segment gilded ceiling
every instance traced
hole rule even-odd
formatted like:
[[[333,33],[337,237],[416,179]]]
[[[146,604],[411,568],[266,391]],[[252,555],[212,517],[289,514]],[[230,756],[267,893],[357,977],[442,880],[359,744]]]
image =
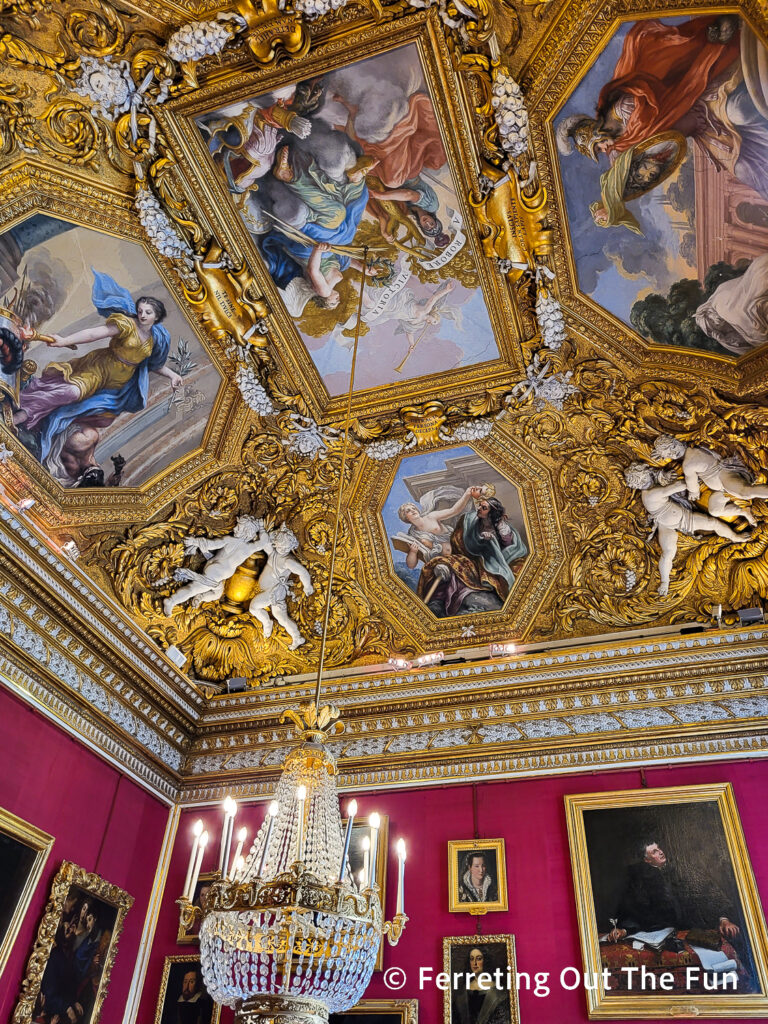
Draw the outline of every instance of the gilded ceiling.
[[[654,0],[487,4],[485,0],[294,0],[233,3],[0,0],[0,478],[5,496],[57,545],[76,541],[80,570],[120,605],[159,649],[179,651],[192,678],[216,683],[240,675],[257,687],[311,670],[320,656],[336,499],[342,487],[340,543],[327,628],[329,666],[360,666],[507,641],[557,641],[711,618],[721,604],[725,622],[768,596],[768,411],[764,399],[768,351],[768,19],[757,3],[668,5]],[[346,455],[343,427],[356,332],[359,340]]]

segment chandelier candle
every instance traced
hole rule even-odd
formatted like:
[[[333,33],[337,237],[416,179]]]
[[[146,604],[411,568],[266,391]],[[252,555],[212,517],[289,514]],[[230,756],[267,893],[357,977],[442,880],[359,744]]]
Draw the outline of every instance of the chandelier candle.
[[[229,859],[229,854],[235,815],[237,810],[237,804],[231,797],[227,796],[224,802],[224,824],[222,832],[220,849],[219,870],[223,878],[226,876],[226,870]]]
[[[362,889],[369,885],[369,878],[370,852],[371,842],[369,836],[365,836],[362,841],[363,859],[363,868],[360,874],[360,889]]]
[[[192,902],[196,885],[200,874],[204,854],[208,841],[208,831],[203,831],[198,840],[196,838],[197,848],[197,856],[190,883],[188,901]]]
[[[304,832],[304,820],[306,793],[306,786],[302,784],[297,788],[296,795],[296,800],[298,805],[297,814],[297,849],[296,860],[301,862],[303,858]]]
[[[199,844],[199,840],[203,830],[203,821],[199,818],[193,827],[193,833],[194,839],[183,891],[184,898],[192,900],[192,893],[190,889],[190,885]]]
[[[398,883],[396,907],[396,914],[400,915],[404,915],[404,869],[406,858],[406,846],[403,838],[399,838],[396,845],[398,860]]]
[[[263,874],[274,824],[277,815],[279,811],[279,806],[278,802],[273,800],[269,806],[267,816],[267,830],[265,840],[256,874],[256,878],[261,878]]]
[[[368,884],[369,888],[373,888],[376,881],[376,861],[380,821],[380,817],[378,813],[374,812],[369,817],[369,825],[371,829],[370,850],[370,862]]]
[[[238,844],[236,848],[234,856],[231,863],[229,878],[234,881],[236,873],[238,861],[242,859],[241,857],[243,846],[247,837],[247,829],[244,827],[240,829],[238,836]]]
[[[343,852],[338,880],[340,883],[344,881],[352,828],[357,810],[357,800],[351,800],[347,808],[348,816],[345,835]]]

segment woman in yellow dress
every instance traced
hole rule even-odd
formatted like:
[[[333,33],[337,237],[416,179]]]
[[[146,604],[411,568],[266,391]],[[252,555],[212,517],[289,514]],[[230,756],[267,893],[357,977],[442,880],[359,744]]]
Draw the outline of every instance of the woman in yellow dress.
[[[74,422],[93,427],[107,427],[121,412],[136,412],[147,405],[149,371],[166,378],[175,391],[182,383],[181,377],[165,365],[170,345],[170,335],[161,322],[166,316],[165,306],[158,298],[143,295],[134,303],[130,294],[107,275],[94,271],[93,302],[98,312],[106,318],[103,324],[65,336],[53,334],[49,343],[52,347],[69,348],[106,340],[108,345],[67,362],[55,362],[48,365],[40,377],[33,378],[22,391],[14,423],[29,432],[40,436],[40,461],[45,460],[55,439]]]

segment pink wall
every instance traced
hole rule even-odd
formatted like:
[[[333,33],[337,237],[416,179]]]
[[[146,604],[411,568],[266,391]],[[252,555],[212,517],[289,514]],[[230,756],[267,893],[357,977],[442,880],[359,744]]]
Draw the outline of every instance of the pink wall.
[[[582,970],[563,802],[563,795],[640,787],[639,771],[618,771],[481,785],[477,789],[479,835],[506,838],[510,911],[488,915],[481,921],[484,933],[512,933],[516,938],[518,968],[522,971],[551,973],[551,993],[539,999],[530,992],[520,992],[521,1021],[525,1024],[550,1024],[555,1020],[575,1024],[588,1021],[583,990],[564,991],[556,981],[562,969],[570,964]],[[419,998],[421,1024],[442,1024],[442,995],[433,989],[418,992],[418,968],[422,965],[442,970],[442,937],[474,934],[471,916],[447,912],[447,840],[473,837],[472,786],[448,786],[357,796],[361,815],[375,810],[390,815],[390,846],[401,835],[407,838],[409,851],[406,875],[406,910],[411,919],[397,948],[385,951],[385,967],[400,966],[410,975],[399,996]],[[646,776],[649,787],[732,782],[759,889],[768,905],[768,826],[765,815],[765,794],[768,777],[767,762],[740,762],[647,770]],[[196,947],[176,946],[177,910],[173,902],[182,888],[190,847],[189,833],[194,820],[200,816],[215,830],[207,869],[214,869],[221,816],[218,809],[184,812],[170,869],[139,1020],[151,1020],[165,955],[196,951]],[[263,805],[243,808],[236,825],[258,826],[264,813]],[[396,881],[396,859],[391,856],[388,880],[388,917],[393,913]],[[377,972],[368,991],[368,997],[392,997]],[[232,1017],[225,1010],[221,1024],[228,1024]]]
[[[0,805],[56,837],[54,844],[0,981],[0,1021],[10,1020],[52,880],[62,861],[69,860],[89,871],[93,871],[129,892],[135,901],[125,920],[102,1020],[107,1024],[122,1020],[168,816],[167,807],[0,686]]]

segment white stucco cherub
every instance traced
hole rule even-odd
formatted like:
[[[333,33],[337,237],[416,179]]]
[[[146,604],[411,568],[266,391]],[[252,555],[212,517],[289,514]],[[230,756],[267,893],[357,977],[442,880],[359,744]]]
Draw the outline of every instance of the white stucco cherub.
[[[184,566],[175,570],[174,579],[187,583],[163,601],[163,609],[166,616],[170,616],[174,608],[191,600],[195,607],[204,602],[217,600],[223,595],[225,583],[231,578],[239,566],[255,553],[265,550],[265,542],[268,538],[263,521],[250,516],[239,516],[232,534],[220,538],[190,537],[184,538],[183,544],[187,553],[198,551],[209,559],[200,574]]]
[[[693,510],[681,496],[687,489],[686,481],[674,478],[668,471],[655,469],[647,464],[635,462],[623,472],[628,487],[641,491],[643,504],[654,526],[649,541],[657,531],[662,554],[659,561],[659,571],[661,579],[659,594],[664,597],[668,594],[672,567],[677,548],[678,532],[693,535],[698,532],[715,534],[734,543],[744,544],[751,539],[751,534],[740,535],[724,522],[708,514]]]
[[[260,592],[254,597],[249,606],[249,611],[261,623],[265,638],[269,638],[273,629],[273,618],[284,628],[291,638],[290,650],[295,649],[306,642],[297,625],[288,614],[286,599],[290,591],[290,578],[294,575],[298,577],[307,596],[315,592],[308,570],[290,554],[298,547],[298,541],[294,533],[283,524],[280,529],[262,535],[263,549],[267,554],[267,561],[259,577]]]
[[[757,526],[757,521],[750,508],[741,508],[728,500],[729,496],[745,500],[756,498],[768,498],[768,485],[754,485],[754,478],[737,457],[724,458],[702,447],[691,447],[671,435],[663,434],[656,439],[652,453],[655,461],[682,459],[682,469],[689,498],[694,501],[699,500],[701,484],[705,484],[712,492],[708,504],[708,512],[719,519],[728,516],[744,517],[751,526]]]

